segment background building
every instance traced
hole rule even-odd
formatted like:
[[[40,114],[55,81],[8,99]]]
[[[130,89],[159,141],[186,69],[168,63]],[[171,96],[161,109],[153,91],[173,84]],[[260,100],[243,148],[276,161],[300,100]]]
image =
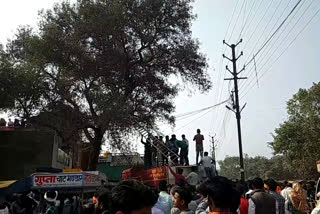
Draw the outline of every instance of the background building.
[[[54,132],[48,131],[42,131],[38,130],[21,128],[22,129],[0,130],[0,180],[14,180],[26,177],[35,172],[40,168],[55,168],[57,169],[72,168],[72,157],[61,149],[61,140]]]
[[[118,182],[122,180],[122,172],[126,169],[130,168],[134,166],[143,166],[143,157],[141,157],[139,153],[126,154],[120,153],[110,153],[105,157],[100,157],[97,166],[97,170],[103,173],[108,177],[109,185],[114,185],[118,183]]]

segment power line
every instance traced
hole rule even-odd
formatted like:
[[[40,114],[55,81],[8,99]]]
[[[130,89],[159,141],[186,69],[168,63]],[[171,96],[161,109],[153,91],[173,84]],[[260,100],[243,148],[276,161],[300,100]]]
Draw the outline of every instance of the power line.
[[[273,42],[267,44],[265,48],[267,48],[268,49],[263,49],[261,53],[265,52],[263,57],[261,54],[256,59],[256,57],[254,54],[252,58],[253,60],[262,58],[263,59],[267,56],[274,46],[278,41],[282,35],[285,31],[287,27],[288,27],[295,16],[302,7],[302,6],[305,2],[305,1],[301,3],[303,4],[298,5],[300,6],[299,7],[295,12],[291,18],[281,30],[280,34],[277,35],[276,39],[272,41]],[[248,75],[248,78],[252,77],[252,76],[254,73],[254,66],[251,64],[248,65],[250,66],[251,65],[251,67],[247,75]],[[245,87],[246,88],[252,82],[252,78],[247,84]],[[267,37],[265,41],[267,41],[267,39],[272,32],[272,30]],[[240,88],[241,87],[246,84],[240,84]],[[258,63],[259,66],[261,64],[259,60]],[[270,44],[272,44],[270,48],[269,49]],[[251,57],[250,54],[248,58]]]
[[[260,77],[258,78],[261,79],[272,67],[281,57],[291,46],[301,34],[309,25],[313,20],[319,13],[320,11],[320,7],[315,13],[305,25],[299,32],[295,37],[286,47],[281,53],[274,61],[270,67],[262,73]],[[250,90],[254,87],[254,84],[246,91],[247,92],[240,97],[242,98],[248,94]]]
[[[251,39],[252,37],[255,33],[258,27],[264,18],[271,7],[271,4],[272,6],[274,0],[271,0],[270,3],[265,11],[263,15],[260,19],[258,23],[256,25],[250,36],[248,40],[246,40],[246,43],[245,43],[243,48],[245,48]],[[280,2],[281,4],[281,1]]]
[[[315,0],[312,0],[308,6],[306,8],[298,19],[288,32],[282,39],[281,41],[271,54],[267,59],[262,66],[261,69],[262,70],[269,61],[271,58],[275,53],[281,46],[286,40],[289,35],[296,26],[300,21],[303,16],[304,16],[307,11],[311,6]],[[249,85],[253,82],[253,81],[252,77],[248,84],[244,87],[243,91],[245,91]],[[267,54],[271,50],[273,46],[268,50]],[[252,72],[251,72],[249,76],[251,76]],[[249,71],[252,71],[252,67],[251,70]]]
[[[218,123],[218,125],[216,131],[216,132],[221,133],[223,133],[223,129],[225,125],[226,121],[227,114],[228,116],[230,112],[223,106],[223,109],[221,110],[225,111],[220,115],[223,115]],[[231,91],[230,89],[231,83],[229,80],[228,87],[228,92],[230,92],[230,96],[229,101],[231,102],[231,106],[233,103],[232,99],[233,100],[232,96],[233,96]],[[221,136],[220,134],[219,139]],[[233,88],[232,92],[234,90]]]
[[[279,21],[282,17],[289,6],[292,0],[289,0],[287,4],[281,14],[275,22],[271,29],[273,29],[274,29]],[[249,54],[248,54],[245,61],[247,61],[251,56],[252,52]],[[272,32],[272,30],[271,30],[269,34],[268,33],[266,40],[265,38],[264,43],[271,34]],[[250,78],[251,74],[249,71],[250,74],[248,74],[248,78]],[[240,87],[241,87],[245,84],[241,84],[240,82]],[[281,34],[279,34],[279,37],[278,35],[277,39],[279,38]],[[287,24],[285,28],[286,30],[286,27],[290,24]],[[252,67],[250,71],[254,68]],[[292,18],[296,15],[294,13],[294,16]],[[289,23],[290,23],[292,19],[291,19]],[[255,59],[254,62],[256,63]],[[254,59],[256,58],[254,57],[253,57]],[[282,33],[284,30],[283,28],[283,30]],[[254,51],[254,48],[253,49]],[[256,66],[255,67],[256,69]]]
[[[264,48],[272,39],[281,28],[291,15],[295,10],[299,4],[300,4],[302,0],[298,0],[298,2],[296,4],[287,16],[278,27],[274,32],[267,40],[262,46],[254,55],[255,56],[257,56]],[[251,57],[251,60],[244,65],[247,66],[253,61],[254,57],[252,59]]]
[[[259,8],[261,7],[263,0],[260,0],[260,3],[256,9],[255,7],[255,12],[253,14],[252,18],[251,18],[249,23],[248,26],[244,32],[243,31],[244,30],[251,14],[252,9],[255,4],[257,1],[255,0],[251,8],[250,9],[249,15],[248,16],[246,20],[246,23],[241,30],[239,36],[238,41],[241,37],[242,33],[243,32],[243,34],[244,36],[247,32],[249,28],[249,27],[254,19],[256,15]]]
[[[244,22],[239,34],[239,36],[237,40],[239,40],[241,37],[242,33],[244,29],[251,14],[253,6],[255,5],[256,1],[253,1],[252,5],[250,9],[247,17]]]
[[[275,28],[277,23],[279,22],[280,18],[282,18],[282,17],[289,6],[292,0],[289,0],[286,6],[279,17],[278,18],[275,22],[272,28],[270,29],[274,29]],[[269,34],[268,34],[266,39],[269,37],[272,32],[271,30]],[[252,55],[250,54],[249,53],[247,59]],[[264,43],[266,41],[265,39]]]
[[[228,123],[231,118],[231,112],[228,110],[226,110],[227,112],[222,124],[222,126],[221,130],[222,128],[221,132],[224,138],[226,135],[226,127]]]
[[[247,56],[252,56],[253,54],[254,49],[255,49],[260,41],[266,30],[270,24],[274,17],[276,13],[279,8],[280,4],[281,6],[281,1],[279,1],[279,3],[273,13],[271,17],[266,25],[263,29],[262,33],[259,33],[260,35],[253,48],[252,47],[252,52]],[[259,22],[257,26],[258,26],[263,18],[265,17],[266,13],[267,12],[265,12],[264,16],[262,18]],[[270,4],[267,10],[266,11],[268,11],[271,6],[271,4]],[[248,40],[247,43],[245,44],[248,44]],[[243,50],[245,47],[244,45]],[[255,32],[254,30],[253,33]]]
[[[202,112],[209,109],[214,108],[225,103],[229,101],[229,99],[227,99],[223,101],[214,105],[207,107],[197,110],[185,113],[180,114],[175,116],[177,118],[181,119],[181,118],[185,119],[187,115],[188,116],[194,116],[194,115]]]
[[[220,143],[217,147],[216,153],[217,157],[218,157],[221,151],[222,154],[221,150],[222,152],[222,148],[225,144],[226,145],[230,144],[230,141],[232,141],[234,136],[234,133],[236,129],[236,127],[232,127],[234,128],[231,128],[231,131],[227,138],[224,140],[220,140],[219,143]]]
[[[281,37],[283,33],[284,33],[287,28],[291,23],[295,16],[302,7],[302,5],[306,2],[304,1],[299,7],[295,12],[291,18],[281,30],[281,32],[277,35],[276,39],[269,43],[261,53],[264,53],[264,55],[261,55],[256,58],[254,54],[253,57],[254,61],[258,61],[255,59],[259,59],[258,60],[261,58],[264,59],[269,53]],[[256,67],[255,67],[251,64],[250,63],[248,67],[252,66],[251,67],[247,75],[248,75],[248,78],[253,77],[251,76],[255,73],[253,72]],[[247,85],[243,84],[241,85],[240,83],[240,87],[242,87],[244,85],[245,85],[245,89],[252,81],[252,79],[251,78],[249,82],[247,82]],[[268,37],[269,39],[269,35],[273,32],[271,31],[267,37],[265,41],[266,41]],[[259,66],[261,63],[259,60],[258,63]],[[247,58],[251,57],[250,54]],[[280,46],[280,43],[279,44]],[[247,69],[248,71],[248,68]]]
[[[242,27],[244,27],[246,19],[246,10],[247,2],[248,1],[244,0],[244,6],[243,19]],[[241,32],[240,30],[239,39],[241,36]]]
[[[219,124],[217,131],[217,133],[220,133],[219,138],[222,138],[223,134],[222,136],[223,131],[223,127],[226,122],[226,118],[229,113],[230,113],[224,106],[222,110],[224,111],[222,115],[223,115],[223,116],[220,121]]]
[[[236,19],[236,21],[233,28],[230,36],[228,40],[229,42],[231,40],[232,36],[236,26],[237,26],[238,21],[244,6],[244,2],[246,1],[243,1],[241,8]]]
[[[198,117],[192,120],[186,124],[177,129],[174,130],[174,132],[176,132],[182,129],[183,128],[184,128],[192,123],[197,120],[201,118],[213,110],[212,108],[208,110],[206,110],[208,111]]]
[[[224,101],[219,103],[212,106],[207,107],[202,109],[187,113],[184,114],[186,115],[190,113],[194,115],[188,116],[190,117],[195,115],[192,113],[197,113],[197,114],[202,112],[205,111],[207,111],[204,114],[192,120],[186,124],[179,128],[174,130],[175,131],[177,131],[185,127],[193,122],[198,119],[202,117],[211,111],[216,107],[221,105],[229,101],[229,99],[228,99]],[[185,119],[187,118],[182,118]]]
[[[227,34],[231,25],[232,20],[234,16],[237,6],[239,2],[239,0],[237,0],[237,2],[233,10],[231,18],[230,18],[228,26],[225,34],[224,39],[226,39]]]

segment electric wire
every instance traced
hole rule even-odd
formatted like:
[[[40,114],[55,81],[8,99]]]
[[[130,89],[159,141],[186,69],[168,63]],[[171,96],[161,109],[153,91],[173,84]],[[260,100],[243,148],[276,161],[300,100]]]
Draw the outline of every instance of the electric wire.
[[[263,72],[260,76],[259,79],[261,79],[274,65],[281,57],[291,46],[296,40],[310,24],[313,20],[319,13],[320,11],[320,7],[309,20],[299,32],[294,38],[286,47],[281,53],[273,62],[270,67]],[[241,97],[241,99],[249,93],[250,91],[254,86],[254,83]]]
[[[260,58],[263,59],[267,56],[274,46],[278,41],[287,28],[291,23],[295,16],[302,7],[305,2],[305,0],[299,7],[295,12],[291,18],[281,30],[281,31],[272,42],[267,45],[264,50],[262,50],[261,54],[258,56],[253,55],[252,60],[257,62],[258,60],[257,66],[261,64],[261,63],[259,60]],[[248,82],[244,82],[242,85],[240,82],[239,87],[242,88],[245,84],[245,87],[248,87],[249,84],[250,83],[252,82],[252,78],[250,79],[250,78],[254,73],[254,68],[253,64],[249,64],[249,65],[246,69],[250,68],[250,70],[247,74],[247,76],[250,80],[249,83]],[[273,31],[271,31],[265,41],[267,41],[267,39],[271,33]],[[249,54],[248,58],[251,57]],[[264,53],[264,55],[260,55],[263,53]]]
[[[291,15],[299,5],[302,1],[303,0],[298,0],[298,2],[296,4],[287,16],[278,27],[273,33],[262,46],[254,55],[255,56],[257,56],[266,46],[273,38],[276,34],[286,22]],[[250,59],[245,65],[246,66],[247,66],[253,61],[254,57]]]
[[[265,33],[265,32],[275,16],[275,15],[281,4],[281,1],[279,1],[279,3],[273,13],[271,17],[266,25],[263,29],[262,33],[259,33],[260,35],[256,42],[255,43],[253,49],[252,47],[252,52],[247,56],[251,56],[253,53],[253,52],[259,43],[262,38],[262,37]],[[263,17],[261,18],[263,19],[266,13],[265,13]],[[245,47],[245,45],[244,45],[243,50]],[[257,26],[261,23],[259,21],[259,24]],[[246,44],[248,44],[248,40],[247,42]],[[272,4],[268,5],[271,6],[271,5]],[[254,30],[253,32],[255,32]]]
[[[267,13],[271,7],[271,4],[272,6],[274,0],[271,0],[270,3],[265,11],[263,15],[258,22],[254,28],[254,29],[251,34],[249,38],[250,39],[247,39],[245,44],[244,45],[243,49],[245,48],[255,33],[258,28],[259,25],[260,27],[260,24],[265,17]],[[281,4],[281,1],[280,2]]]
[[[311,6],[315,0],[312,0],[308,6],[305,9],[301,15],[295,23],[287,33],[282,39],[280,43],[278,45],[273,51],[269,57],[265,60],[263,65],[260,68],[260,70],[263,70],[264,66],[265,67],[272,57],[276,52],[282,45],[286,40],[287,42],[287,37],[289,36],[293,29],[295,29],[297,24],[299,23],[302,18]],[[253,81],[253,78],[251,78],[247,85],[243,88],[243,91],[245,91]],[[268,54],[274,45],[268,50],[269,51],[267,52]],[[249,76],[250,77],[253,72],[251,72]],[[262,62],[258,64],[260,65]],[[253,69],[249,70],[252,71]]]

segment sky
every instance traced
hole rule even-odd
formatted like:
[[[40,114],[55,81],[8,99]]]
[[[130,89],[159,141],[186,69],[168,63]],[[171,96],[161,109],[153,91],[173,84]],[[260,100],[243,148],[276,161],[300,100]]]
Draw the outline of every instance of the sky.
[[[272,141],[272,132],[287,118],[286,103],[299,88],[308,88],[320,80],[320,27],[320,13],[316,13],[320,7],[320,2],[313,0],[303,0],[270,42],[255,58],[240,75],[249,79],[240,81],[240,105],[246,105],[242,112],[241,122],[242,132],[243,152],[251,156],[261,155],[268,157],[272,157],[272,151],[266,143]],[[193,37],[198,39],[201,45],[201,52],[207,56],[209,66],[208,70],[213,84],[213,89],[203,95],[192,89],[182,91],[175,100],[176,110],[175,115],[177,115],[215,105],[229,98],[229,92],[233,87],[233,83],[222,80],[231,76],[225,70],[225,64],[232,68],[229,60],[222,60],[222,54],[231,57],[231,50],[221,42],[225,39],[228,44],[237,43],[241,37],[244,41],[237,46],[237,54],[243,53],[237,63],[239,70],[248,62],[285,18],[299,0],[270,1],[266,0],[195,0],[194,11],[197,15],[192,27]],[[185,134],[190,143],[189,156],[191,163],[195,162],[195,149],[192,140],[197,128],[200,128],[205,138],[204,146],[206,151],[210,151],[211,136],[215,136],[216,148],[216,158],[221,161],[227,156],[239,156],[239,151],[235,115],[225,108],[226,103],[222,105],[181,120],[177,120],[175,127],[171,127],[166,124],[159,124],[161,133],[170,135],[174,133],[180,138],[181,134]],[[62,2],[58,0],[11,0],[1,2],[0,13],[0,42],[3,44],[14,35],[15,30],[21,25],[35,26],[38,20],[38,10],[45,8],[51,8],[54,2]],[[138,144],[138,151],[142,153],[144,149]],[[312,21],[306,25],[312,17]]]

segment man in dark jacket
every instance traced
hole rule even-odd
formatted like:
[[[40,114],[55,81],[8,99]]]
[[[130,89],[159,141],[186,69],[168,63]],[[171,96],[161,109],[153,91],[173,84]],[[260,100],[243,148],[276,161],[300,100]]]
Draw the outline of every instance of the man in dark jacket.
[[[275,180],[271,179],[268,179],[266,182],[269,188],[269,193],[276,199],[277,203],[277,210],[279,214],[285,214],[285,199],[279,194],[276,191],[278,184]]]
[[[177,144],[177,141],[176,136],[174,133],[171,137],[170,142],[170,147],[169,145],[170,151],[170,158],[172,162],[176,165],[178,164],[178,162],[179,154],[178,156],[179,148]]]
[[[141,142],[144,146],[145,147],[144,154],[144,165],[146,169],[150,169],[152,166],[152,142],[151,144],[152,138],[151,140],[152,136],[152,135],[149,134],[148,139],[147,137],[146,142],[143,141],[143,137],[141,137]]]
[[[264,191],[264,183],[262,179],[257,177],[252,182],[252,184],[253,190],[251,194],[251,198],[249,200],[249,207],[248,214],[274,214],[278,213],[276,211],[277,203],[274,197],[270,194]]]

